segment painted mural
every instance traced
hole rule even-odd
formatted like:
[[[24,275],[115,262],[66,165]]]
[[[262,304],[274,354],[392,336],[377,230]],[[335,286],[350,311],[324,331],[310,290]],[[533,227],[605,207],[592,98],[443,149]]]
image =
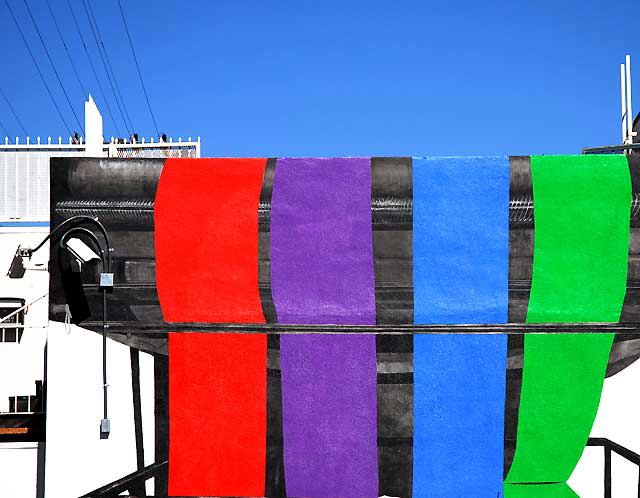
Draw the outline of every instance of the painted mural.
[[[622,155],[445,158],[264,158],[143,160],[53,159],[51,174],[51,228],[78,214],[98,216],[113,238],[115,289],[110,296],[110,338],[154,357],[153,473],[156,496],[222,496],[504,498],[577,497],[568,482],[586,446],[602,444],[610,462],[611,445],[590,437],[605,380],[629,367],[640,356],[638,322],[639,307],[637,225],[640,160]],[[94,270],[83,268],[81,291],[73,295],[63,284],[58,252],[51,250],[50,320],[69,320],[89,330],[100,331],[101,303]],[[139,426],[131,451],[143,452]],[[148,455],[138,460],[138,472],[145,473]]]

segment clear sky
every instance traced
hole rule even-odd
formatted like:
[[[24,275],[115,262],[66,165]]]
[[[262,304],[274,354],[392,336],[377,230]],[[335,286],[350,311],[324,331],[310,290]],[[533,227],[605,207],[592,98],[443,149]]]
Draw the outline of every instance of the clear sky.
[[[640,109],[640,26],[636,0],[438,1],[362,1],[122,0],[159,130],[175,137],[201,136],[205,156],[260,156],[466,155],[580,153],[582,147],[620,143],[619,64],[631,53],[637,113]],[[67,135],[3,1],[0,5],[0,43],[3,49],[0,83],[30,135]],[[50,2],[85,87],[92,92],[103,114],[106,138],[117,134],[70,15],[67,0],[27,0],[75,109],[81,121],[83,96],[45,3]],[[116,0],[90,0],[133,126],[140,136],[156,136],[139,82]],[[23,0],[9,0],[66,119],[75,131],[74,120],[29,18]],[[122,136],[124,127],[80,0],[73,0],[72,5]],[[12,136],[24,135],[4,101],[0,99],[0,119]]]

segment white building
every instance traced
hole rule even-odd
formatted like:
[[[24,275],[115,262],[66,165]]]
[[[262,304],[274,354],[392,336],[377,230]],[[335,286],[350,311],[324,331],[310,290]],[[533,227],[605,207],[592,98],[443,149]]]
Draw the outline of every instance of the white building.
[[[65,497],[75,496],[121,477],[136,469],[135,454],[127,455],[125,450],[132,438],[131,373],[123,363],[128,360],[129,352],[126,346],[109,341],[112,396],[123,396],[127,400],[120,405],[114,401],[110,416],[114,430],[109,440],[101,441],[97,438],[101,406],[101,338],[97,334],[75,327],[65,327],[57,323],[48,328],[48,246],[34,253],[23,278],[15,279],[6,276],[19,245],[35,247],[49,232],[49,160],[53,157],[116,157],[125,158],[200,157],[200,140],[120,140],[103,138],[102,117],[90,95],[85,105],[85,137],[72,138],[52,137],[10,141],[7,136],[0,145],[0,319],[24,305],[29,306],[8,321],[0,324],[0,428],[0,465],[4,472],[0,485],[0,497],[35,498],[44,495],[45,485],[47,497]],[[5,427],[9,425],[22,425],[19,420],[45,418],[37,389],[45,379],[45,348],[48,340],[48,374],[56,377],[56,395],[48,399],[56,401],[47,414],[47,423],[79,433],[87,430],[87,452],[99,443],[102,461],[88,461],[82,454],[68,455],[60,454],[65,441],[56,441],[53,432],[49,447],[48,472],[44,474],[43,458],[46,447],[28,427]],[[153,431],[153,358],[143,353],[139,357],[145,431]],[[70,482],[63,468],[72,469],[77,478]],[[146,438],[145,445],[153,445],[153,439]],[[146,453],[153,460],[152,446]]]

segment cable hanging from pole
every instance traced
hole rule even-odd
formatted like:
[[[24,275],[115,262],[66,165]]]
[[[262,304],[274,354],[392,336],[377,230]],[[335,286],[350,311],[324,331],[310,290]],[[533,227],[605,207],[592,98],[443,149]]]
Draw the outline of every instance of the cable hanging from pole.
[[[19,125],[23,132],[25,136],[29,136],[29,135],[24,126],[22,122],[18,116],[10,101],[7,97],[2,88],[0,86],[0,93],[7,104],[12,113]]]
[[[84,136],[84,129],[72,105],[66,90],[53,61],[42,36],[38,26],[27,1],[28,0],[22,0],[34,25],[37,34],[44,49],[46,55],[50,63],[59,84],[71,110],[76,121]]]
[[[69,0],[66,1],[73,20],[80,39],[94,76],[98,85],[98,87],[103,98],[109,115],[117,135],[120,136],[121,134],[108,101],[106,93],[104,91],[91,57],[88,50],[77,19],[75,15],[74,10]]]
[[[9,134],[7,130],[7,129],[2,122],[1,120],[0,123],[0,127],[4,132],[6,138],[7,136],[8,138]]]
[[[121,116],[128,134],[132,134],[126,120],[115,90],[114,84],[110,75],[105,57],[105,55],[101,49],[100,43],[90,16],[86,1],[82,0],[83,7],[89,23],[93,36],[95,42],[103,64],[109,82],[111,87],[112,92]]]
[[[118,4],[127,35],[129,43],[135,63],[148,108],[153,121],[154,126],[157,136],[160,136],[159,131],[155,117],[151,107],[149,99],[145,85],[142,77],[140,68],[134,48],[124,13],[124,11],[120,0],[118,0]]]
[[[68,124],[61,111],[51,91],[32,51],[16,18],[8,0],[4,0],[4,2],[23,41],[39,74],[44,84],[48,94],[52,101],[57,112],[68,132],[70,137],[72,134],[71,129]]]
[[[88,11],[96,31],[103,53],[104,53],[106,62],[114,82],[115,88],[121,103],[132,133],[135,131],[133,124],[123,97],[121,93],[117,79],[109,58],[108,53],[104,44],[103,39],[90,2],[87,2]]]
[[[77,80],[80,87],[82,91],[83,98],[86,98],[88,94],[78,72],[77,68],[74,62],[66,43],[60,28],[51,6],[50,0],[46,0],[46,4],[54,23],[56,29],[65,51],[68,59],[72,67]]]

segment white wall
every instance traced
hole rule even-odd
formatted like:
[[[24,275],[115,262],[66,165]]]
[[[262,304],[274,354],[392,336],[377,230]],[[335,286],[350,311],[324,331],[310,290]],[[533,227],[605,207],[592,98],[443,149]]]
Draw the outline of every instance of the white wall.
[[[600,404],[590,437],[604,437],[640,454],[640,360],[620,372],[605,380]],[[604,457],[602,448],[587,448],[573,474],[569,483],[581,498],[602,498]],[[638,468],[615,454],[612,457],[612,498],[638,498]]]
[[[0,378],[7,380],[0,383],[0,412],[8,412],[8,396],[35,394],[35,380],[44,380],[44,348],[46,340],[46,328],[48,321],[48,299],[44,298],[28,307],[25,316],[25,323],[29,328],[25,329],[21,343],[0,343]],[[17,248],[21,244],[33,247],[43,240],[49,230],[45,228],[0,228],[0,290],[0,297],[12,297],[24,299],[27,304],[47,293],[49,276],[45,266],[48,259],[48,244],[33,255],[30,265],[40,269],[27,270],[22,279],[10,279],[6,275]],[[42,262],[42,266],[35,265]]]
[[[47,498],[67,498],[81,495],[137,471],[131,379],[130,348],[109,339],[107,347],[109,396],[109,416],[111,423],[111,434],[107,440],[100,440],[99,425],[102,415],[102,340],[100,335],[73,325],[66,328],[64,324],[50,321],[47,361],[47,429],[45,491]],[[153,359],[141,352],[141,383],[146,461],[151,463],[153,459],[154,424],[153,413]]]
[[[36,498],[37,454],[37,443],[0,443],[0,467],[3,471],[0,477],[0,496],[10,498]]]
[[[49,280],[49,274],[47,270],[47,264],[49,257],[49,247],[47,243],[33,255],[27,265],[30,269],[26,271],[24,277],[19,279],[12,279],[6,276],[18,246],[35,247],[45,238],[49,231],[49,226],[44,227],[0,227],[0,297],[21,297],[28,303],[48,292]],[[29,321],[28,326],[46,328],[48,321],[48,300],[44,299],[28,308],[27,317]]]
[[[0,384],[0,412],[7,412],[9,408],[8,397],[18,395],[35,395],[35,380],[44,380],[44,352],[47,336],[48,308],[48,300],[45,298],[29,307],[25,316],[26,327],[20,343],[0,343]],[[48,273],[45,268],[48,257],[48,244],[34,255],[30,264],[36,269],[27,271],[22,279],[9,279],[6,274],[19,244],[34,246],[42,240],[48,232],[48,227],[40,227],[32,228],[0,227],[0,297],[22,298],[28,303],[48,292]],[[0,497],[35,498],[37,481],[37,443],[0,443],[0,468],[4,470],[0,478]],[[35,265],[42,262],[42,266]]]

